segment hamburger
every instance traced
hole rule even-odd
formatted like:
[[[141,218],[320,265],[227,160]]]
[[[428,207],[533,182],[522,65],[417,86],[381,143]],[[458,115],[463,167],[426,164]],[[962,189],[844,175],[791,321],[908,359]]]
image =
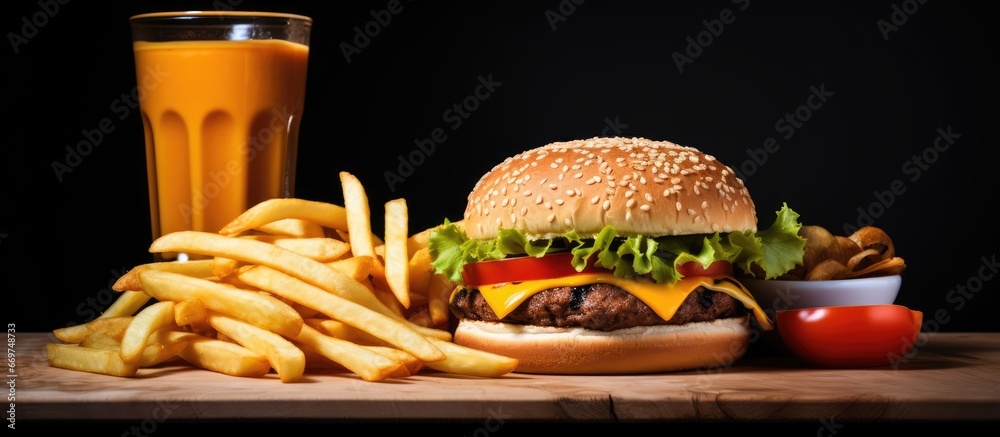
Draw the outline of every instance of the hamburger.
[[[457,322],[454,326],[454,343],[518,359],[517,373],[572,374],[635,374],[727,366],[745,355],[754,328],[771,330],[772,321],[737,278],[744,277],[775,278],[801,264],[805,240],[798,235],[798,215],[783,204],[770,228],[758,231],[755,205],[746,187],[729,167],[696,148],[640,138],[593,138],[547,144],[509,157],[481,177],[468,196],[463,218],[455,223],[447,220],[431,232],[429,243],[433,268],[457,284],[448,302]]]

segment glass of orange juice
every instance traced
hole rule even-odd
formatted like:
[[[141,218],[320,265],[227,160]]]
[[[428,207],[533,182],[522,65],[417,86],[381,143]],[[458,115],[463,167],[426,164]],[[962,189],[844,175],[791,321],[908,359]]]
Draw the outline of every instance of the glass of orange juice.
[[[311,18],[302,15],[262,12],[212,11],[146,13],[130,17],[141,115],[144,130],[153,240],[174,231],[189,230],[216,232],[248,208],[268,198],[293,197],[298,135],[304,104]],[[157,259],[186,258],[187,254],[161,254]]]

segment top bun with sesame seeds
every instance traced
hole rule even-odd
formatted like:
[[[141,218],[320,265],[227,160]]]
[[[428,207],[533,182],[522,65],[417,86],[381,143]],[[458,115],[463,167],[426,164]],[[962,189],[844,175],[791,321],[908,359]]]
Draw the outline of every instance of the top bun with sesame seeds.
[[[456,283],[448,302],[456,321],[452,340],[457,344],[517,359],[516,373],[574,374],[637,374],[731,365],[748,350],[751,320],[765,330],[773,329],[769,317],[737,278],[744,276],[777,277],[801,264],[805,240],[798,236],[798,215],[783,205],[773,226],[758,233],[756,208],[745,186],[729,167],[696,148],[640,138],[595,138],[547,144],[509,157],[481,177],[468,196],[462,221],[438,226],[429,233],[428,244],[434,270]]]
[[[468,196],[468,204],[464,214],[465,230],[470,238],[480,239],[495,238],[500,228],[518,228],[531,240],[546,239],[574,230],[582,237],[593,237],[607,225],[614,226],[621,235],[662,236],[757,230],[756,209],[747,189],[731,168],[720,162],[713,156],[691,147],[640,138],[594,138],[553,143],[526,151],[506,159],[482,177]]]

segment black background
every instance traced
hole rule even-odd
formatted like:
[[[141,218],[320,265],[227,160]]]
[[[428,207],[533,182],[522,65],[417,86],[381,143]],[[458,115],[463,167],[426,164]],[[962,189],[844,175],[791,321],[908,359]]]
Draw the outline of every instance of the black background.
[[[370,23],[389,1],[335,3],[232,1],[151,1],[117,4],[69,1],[50,14],[54,2],[22,1],[7,5],[1,22],[8,43],[3,49],[3,196],[0,205],[0,263],[5,324],[15,324],[18,332],[43,331],[88,320],[113,297],[108,286],[127,269],[151,260],[148,204],[141,123],[136,110],[119,120],[114,102],[137,87],[127,17],[143,12],[226,8],[294,12],[314,17],[307,95],[299,151],[296,197],[341,203],[340,170],[355,173],[365,185],[376,218],[385,200],[406,197],[414,231],[461,217],[467,194],[480,175],[509,155],[557,140],[619,135],[668,140],[702,149],[742,172],[765,227],[784,201],[801,214],[801,221],[842,232],[845,227],[871,223],[888,231],[908,265],[898,303],[925,312],[925,332],[998,331],[996,272],[990,270],[999,242],[987,212],[995,202],[995,135],[985,128],[987,105],[995,104],[997,49],[986,31],[991,12],[963,1],[782,2],[740,1],[663,2],[543,1],[518,6],[507,2],[404,2],[385,26]],[[58,177],[51,164],[66,162],[66,147],[76,145],[106,117],[114,127],[71,172]],[[397,183],[387,184],[386,171],[401,174],[398,167],[436,127],[444,129],[448,137]],[[480,77],[501,83],[457,128],[442,115],[474,93]],[[804,110],[814,87],[831,93],[819,109]],[[727,8],[735,18],[709,41],[708,30]],[[802,123],[792,132],[776,122],[797,110]],[[958,138],[934,148],[939,129],[950,129]],[[356,28],[379,31],[364,44],[355,44]],[[779,149],[761,153],[767,138],[776,139]],[[360,51],[345,59],[342,44],[356,45]],[[681,54],[692,58],[680,72],[675,59]]]
[[[681,3],[589,1],[576,5],[568,0],[517,6],[502,2],[429,4],[404,1],[387,25],[376,25],[372,13],[386,9],[388,1],[321,6],[305,2],[232,2],[238,10],[280,10],[314,17],[306,103],[301,134],[296,196],[341,204],[340,170],[354,173],[366,186],[377,231],[385,200],[407,198],[413,231],[461,217],[467,194],[480,175],[509,155],[556,140],[619,135],[669,140],[705,150],[741,172],[755,201],[764,227],[784,201],[801,214],[801,221],[839,231],[869,222],[888,231],[908,266],[897,303],[926,312],[929,331],[997,331],[995,273],[986,267],[996,255],[997,238],[985,211],[995,202],[994,150],[983,110],[996,97],[996,48],[985,32],[988,13],[964,2],[826,2],[814,4],[719,1]],[[110,7],[69,1],[51,15],[35,0],[8,6],[3,23],[9,45],[4,48],[4,103],[3,189],[0,253],[8,320],[22,331],[43,331],[89,319],[112,299],[108,284],[130,267],[149,261],[150,231],[141,122],[135,109],[123,118],[121,97],[137,87],[127,17],[142,12],[223,8],[228,2],[150,1]],[[57,175],[52,163],[67,163],[67,146],[75,147],[106,118],[113,128],[70,172]],[[459,126],[444,113],[474,94],[481,78],[500,83]],[[441,127],[448,138],[427,154],[414,144]],[[815,87],[829,94],[816,110],[806,108]],[[934,140],[947,129],[959,136],[950,143]],[[777,121],[797,112],[799,126]],[[357,48],[348,61],[343,50],[347,43]],[[354,41],[366,27],[376,36]],[[763,151],[769,137],[779,148]],[[417,166],[400,170],[401,158]],[[387,171],[401,176],[389,184]],[[691,58],[679,68],[679,56]]]

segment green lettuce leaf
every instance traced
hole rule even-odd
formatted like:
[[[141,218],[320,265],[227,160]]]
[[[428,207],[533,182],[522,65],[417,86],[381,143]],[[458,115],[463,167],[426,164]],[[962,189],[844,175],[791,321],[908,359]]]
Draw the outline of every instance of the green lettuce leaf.
[[[639,236],[617,237],[615,227],[605,226],[594,238],[582,238],[573,230],[556,239],[530,241],[519,229],[501,228],[496,238],[482,241],[469,239],[460,227],[447,221],[431,233],[429,246],[435,270],[460,283],[462,267],[467,263],[504,258],[509,255],[541,257],[547,253],[569,250],[573,255],[572,264],[580,272],[596,253],[596,264],[612,271],[614,275],[625,278],[646,274],[658,283],[672,283],[682,278],[676,267],[687,262],[699,262],[705,267],[716,261],[723,260],[731,262],[746,275],[755,276],[762,272],[767,279],[778,277],[802,263],[805,239],[797,235],[801,225],[798,221],[799,215],[783,204],[774,223],[768,229],[754,233],[750,231],[713,234],[659,237]]]

